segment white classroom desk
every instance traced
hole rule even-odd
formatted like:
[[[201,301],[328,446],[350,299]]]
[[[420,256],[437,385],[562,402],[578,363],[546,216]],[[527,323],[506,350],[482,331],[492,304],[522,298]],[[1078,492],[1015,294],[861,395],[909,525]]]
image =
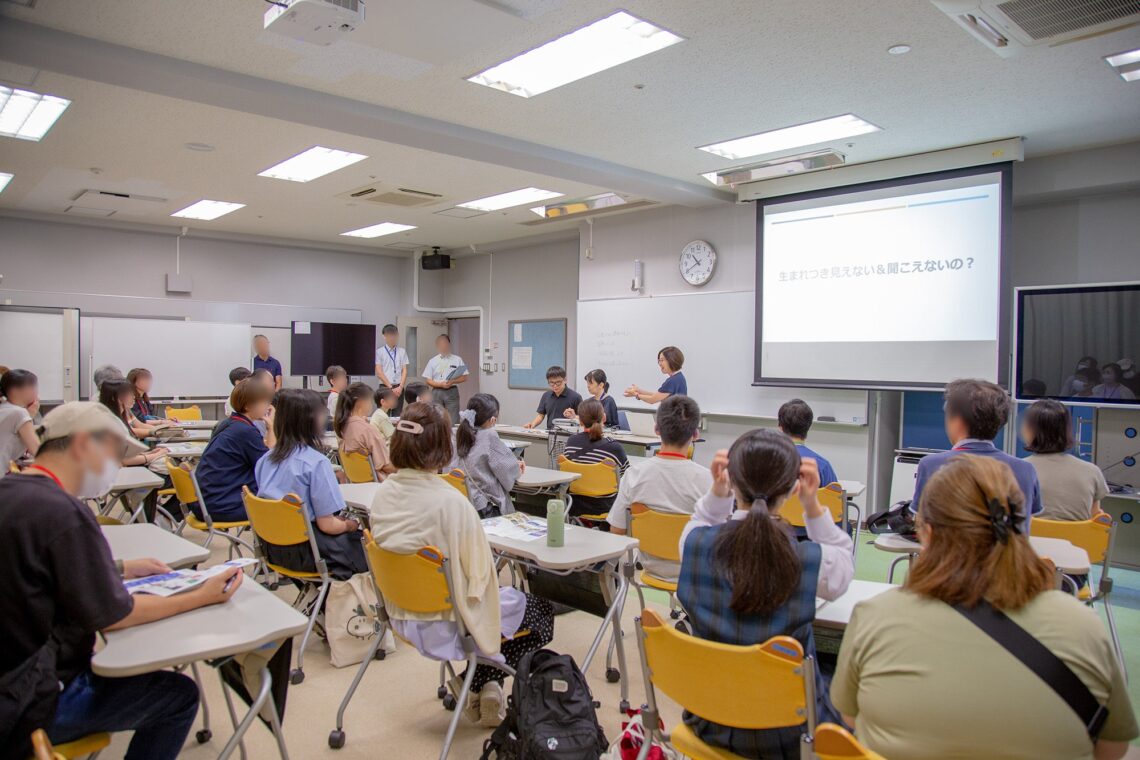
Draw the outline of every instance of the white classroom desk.
[[[348,506],[366,512],[370,510],[373,499],[377,490],[381,484],[376,482],[365,482],[367,483],[339,484],[340,491]]]
[[[848,498],[851,499],[862,496],[866,489],[866,485],[862,482],[850,480],[839,480],[838,482]]]
[[[161,487],[164,482],[163,478],[145,467],[139,466],[121,467],[107,493],[98,499],[100,503],[99,513],[107,516],[117,503],[121,503],[125,511],[131,512],[125,498],[130,491],[145,489],[149,491]],[[144,501],[140,499],[138,507],[130,516],[127,522],[134,522],[142,510]]]
[[[624,445],[638,449],[641,455],[646,455],[661,445],[660,437],[639,435],[626,431],[608,429],[605,435]],[[530,442],[542,441],[546,442],[549,438],[549,432],[544,428],[525,428],[521,426],[500,424],[495,427],[500,437]]]
[[[581,477],[581,473],[566,472],[546,468],[527,466],[518,479],[513,490],[523,494],[535,495],[548,494],[556,494],[564,498],[570,484]]]
[[[1088,554],[1085,550],[1063,539],[1034,536],[1030,535],[1027,539],[1038,556],[1050,559],[1060,572],[1070,575],[1085,575],[1089,573],[1091,564]],[[888,576],[888,583],[892,583],[895,566],[900,561],[909,561],[921,551],[920,544],[895,534],[880,534],[874,542],[875,548],[890,553],[903,554],[891,564]]]
[[[621,684],[621,709],[625,710],[628,705],[628,674],[620,623],[636,559],[635,552],[640,542],[635,538],[568,524],[564,528],[564,545],[560,547],[549,547],[544,538],[527,541],[488,534],[487,538],[495,554],[516,564],[561,575],[579,571],[593,572],[600,576],[600,587],[608,608],[581,666],[584,673],[588,669],[605,635],[607,628],[612,628],[615,639]],[[622,572],[616,572],[619,562],[622,566]],[[544,518],[535,517],[536,521],[546,522]]]
[[[849,622],[854,606],[860,602],[897,587],[888,583],[860,580],[853,580],[845,593],[837,599],[832,601],[817,600],[815,623],[821,626],[840,630],[845,629]]]
[[[167,456],[176,459],[200,459],[206,447],[206,442],[179,442],[170,442],[159,444],[164,448],[166,448],[168,452]]]
[[[183,430],[211,430],[217,425],[217,420],[196,420],[180,421],[176,423],[176,427]]]
[[[208,606],[146,624],[104,633],[106,644],[91,660],[92,672],[105,677],[123,677],[144,674],[171,667],[237,655],[252,651],[268,643],[287,639],[303,631],[307,623],[306,617],[247,576],[228,603]],[[219,756],[224,759],[230,756],[264,704],[270,705],[279,752],[283,760],[288,758],[270,689],[271,679],[268,669],[261,670],[261,687],[256,699]]]
[[[209,558],[210,552],[207,548],[148,523],[115,526],[102,526],[102,532],[110,547],[114,559],[125,560],[144,558],[154,558],[174,569],[190,567],[205,561]]]

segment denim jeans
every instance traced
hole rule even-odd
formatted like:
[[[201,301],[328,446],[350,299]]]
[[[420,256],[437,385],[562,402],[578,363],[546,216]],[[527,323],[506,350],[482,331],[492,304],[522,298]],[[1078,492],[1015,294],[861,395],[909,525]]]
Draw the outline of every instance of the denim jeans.
[[[54,721],[48,733],[52,743],[64,743],[97,732],[135,731],[124,760],[165,760],[177,757],[193,724],[198,709],[198,690],[193,680],[184,675],[168,671],[160,671],[143,675],[120,678],[105,678],[86,671],[76,677],[60,694]]]

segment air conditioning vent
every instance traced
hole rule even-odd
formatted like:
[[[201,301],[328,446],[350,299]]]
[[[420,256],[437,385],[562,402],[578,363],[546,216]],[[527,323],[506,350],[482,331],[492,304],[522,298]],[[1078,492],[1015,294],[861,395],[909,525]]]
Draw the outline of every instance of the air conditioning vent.
[[[1135,0],[1008,0],[1004,2],[981,0],[931,0],[933,4],[993,51],[1003,57],[1011,57],[1030,47],[1056,45],[1109,33],[1121,29],[1140,24],[1140,3]]]
[[[380,182],[340,194],[339,197],[351,200],[404,207],[414,207],[432,204],[444,197],[440,194],[428,191],[406,188],[397,188],[393,190],[385,190]]]
[[[93,190],[89,189],[81,192],[73,199],[70,213],[87,213],[78,209],[101,210],[110,212],[102,215],[109,216],[113,213],[118,212],[129,214],[148,214],[156,212],[169,213],[163,206],[168,202],[165,198],[111,191]]]

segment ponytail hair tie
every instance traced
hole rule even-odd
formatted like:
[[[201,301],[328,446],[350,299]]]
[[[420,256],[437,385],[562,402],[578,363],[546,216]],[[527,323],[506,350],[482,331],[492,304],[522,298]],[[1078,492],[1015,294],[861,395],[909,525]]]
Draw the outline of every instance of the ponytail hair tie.
[[[461,421],[466,421],[473,427],[475,426],[476,412],[470,409],[459,411],[459,417]]]
[[[407,420],[400,419],[395,426],[396,430],[408,433],[414,435],[418,435],[424,432],[424,428],[421,424]]]
[[[755,511],[765,516],[768,514],[768,501],[766,495],[761,494],[753,497],[750,509],[749,511]]]

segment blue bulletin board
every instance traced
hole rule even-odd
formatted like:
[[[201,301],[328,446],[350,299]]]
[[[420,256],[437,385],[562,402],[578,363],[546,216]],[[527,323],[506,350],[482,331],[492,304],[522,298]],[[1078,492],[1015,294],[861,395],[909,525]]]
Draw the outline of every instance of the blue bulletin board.
[[[567,318],[508,321],[508,387],[512,389],[522,389],[543,390],[547,388],[546,371],[551,365],[566,367]]]

